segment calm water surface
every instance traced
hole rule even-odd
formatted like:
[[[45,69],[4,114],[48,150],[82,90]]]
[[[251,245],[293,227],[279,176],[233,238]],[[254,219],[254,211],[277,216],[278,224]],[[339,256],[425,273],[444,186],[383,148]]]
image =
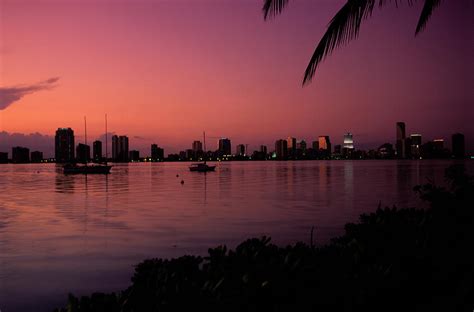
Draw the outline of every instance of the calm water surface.
[[[65,176],[55,164],[0,165],[0,308],[1,312],[20,311],[47,311],[66,302],[68,292],[87,294],[97,291],[116,291],[128,287],[134,264],[148,257],[172,257],[188,254],[205,254],[208,248],[223,244],[233,247],[244,239],[255,236],[269,235],[278,244],[292,243],[301,240],[308,242],[312,225],[316,227],[316,241],[320,244],[327,242],[331,237],[342,234],[344,223],[356,221],[361,213],[375,211],[380,201],[384,205],[406,207],[418,205],[419,201],[411,188],[430,179],[442,185],[444,170],[452,161],[304,161],[300,162],[234,162],[220,163],[214,174],[189,173],[186,163],[168,163],[116,164],[110,176]],[[472,172],[474,162],[466,162],[468,169]]]

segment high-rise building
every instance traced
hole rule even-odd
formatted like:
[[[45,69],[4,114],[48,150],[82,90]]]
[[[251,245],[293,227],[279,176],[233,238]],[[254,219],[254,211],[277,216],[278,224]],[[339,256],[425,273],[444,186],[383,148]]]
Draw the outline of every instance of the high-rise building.
[[[221,138],[219,141],[219,154],[222,156],[227,155],[231,155],[231,143],[230,139],[226,138]]]
[[[56,132],[55,139],[55,158],[57,163],[73,162],[75,159],[75,150],[74,135],[74,131],[70,128],[58,128]]]
[[[31,152],[31,162],[35,163],[39,163],[43,161],[43,153],[39,151],[35,151]]]
[[[204,153],[203,149],[203,145],[201,141],[194,141],[192,145],[192,153],[191,158],[195,158],[198,159],[203,157]]]
[[[410,155],[412,158],[419,159],[421,155],[422,136],[419,134],[411,134],[410,139]]]
[[[396,150],[397,158],[401,159],[406,158],[406,140],[405,123],[403,122],[397,122],[396,125]]]
[[[434,139],[433,141],[434,147],[436,151],[440,151],[440,152],[444,150],[444,139]]]
[[[276,158],[281,160],[286,159],[287,159],[288,155],[288,153],[287,140],[284,140],[280,139],[275,142],[275,152]]]
[[[90,146],[85,144],[79,143],[76,148],[76,154],[77,162],[85,163],[89,161],[90,159]]]
[[[385,159],[388,158],[393,158],[394,153],[393,146],[393,145],[389,143],[385,143],[378,148],[378,153],[380,157]]]
[[[267,146],[265,145],[260,145],[260,152],[264,154],[265,155],[269,154],[268,153],[267,150]]]
[[[12,162],[15,163],[26,163],[30,162],[30,153],[28,148],[22,147],[17,146],[12,148]]]
[[[319,148],[319,152],[322,156],[327,157],[329,157],[331,154],[331,144],[329,136],[319,136],[318,140]]]
[[[151,157],[152,161],[163,161],[164,159],[164,149],[157,146],[159,145],[155,144],[152,144],[151,147]]]
[[[93,142],[93,157],[94,161],[98,162],[102,160],[102,142],[98,140],[97,140]]]
[[[139,162],[140,160],[140,155],[138,150],[131,150],[129,153],[129,160],[132,162]]]
[[[313,150],[318,151],[319,149],[319,141],[314,141],[313,140],[312,145]]]
[[[288,155],[290,158],[294,157],[296,154],[297,145],[297,141],[296,138],[292,137],[288,137],[287,139],[287,143]]]
[[[128,162],[129,150],[129,140],[127,136],[120,136],[114,135],[112,138],[112,158],[114,162]]]
[[[237,144],[236,151],[236,156],[245,156],[246,154],[245,145],[243,144],[239,144],[238,146]]]
[[[346,149],[354,149],[354,144],[353,137],[352,133],[346,133],[345,135],[344,133],[343,144],[343,148]]]
[[[345,133],[343,139],[342,153],[345,157],[349,157],[353,154],[354,150],[354,144],[353,137],[352,133]]]
[[[195,153],[202,152],[203,150],[203,145],[201,141],[194,141],[192,145],[192,149]]]
[[[307,147],[307,144],[305,140],[300,140],[302,141],[297,142],[296,147],[296,149],[303,151],[303,152],[306,151]]]
[[[464,158],[465,156],[465,139],[463,134],[459,133],[456,133],[452,135],[452,153],[453,157],[458,158]]]
[[[8,152],[0,152],[0,163],[8,163]]]

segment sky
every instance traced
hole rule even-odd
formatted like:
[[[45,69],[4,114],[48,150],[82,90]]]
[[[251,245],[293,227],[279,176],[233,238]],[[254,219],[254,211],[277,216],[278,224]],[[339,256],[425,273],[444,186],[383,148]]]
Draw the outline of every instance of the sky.
[[[264,143],[272,148],[276,139],[291,136],[311,142],[321,135],[329,135],[333,144],[341,144],[344,132],[353,132],[356,148],[375,148],[386,142],[395,143],[395,122],[406,121],[407,133],[422,133],[424,141],[443,137],[449,146],[451,133],[464,132],[468,151],[474,152],[474,73],[474,39],[473,2],[469,0],[445,1],[433,15],[424,32],[415,38],[414,34],[423,1],[419,1],[412,6],[391,4],[375,10],[373,16],[362,25],[359,38],[336,51],[318,68],[313,82],[302,88],[303,73],[315,47],[332,17],[345,2],[340,0],[293,0],[280,16],[265,22],[261,11],[262,1],[240,0],[0,0],[0,149],[9,149],[11,145],[35,144],[48,155],[52,154],[52,138],[57,127],[73,127],[79,142],[84,140],[84,116],[87,116],[88,141],[104,134],[104,114],[108,114],[108,131],[130,137],[130,147],[148,155],[150,143],[157,143],[170,153],[191,147],[192,141],[202,139],[202,131],[206,131],[209,149],[216,149],[218,137],[230,137],[233,145],[248,144],[251,150]]]

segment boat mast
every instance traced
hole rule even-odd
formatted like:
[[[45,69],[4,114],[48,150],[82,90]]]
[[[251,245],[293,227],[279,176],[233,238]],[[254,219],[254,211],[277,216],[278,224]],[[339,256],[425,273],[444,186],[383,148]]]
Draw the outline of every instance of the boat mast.
[[[84,121],[85,137],[85,142],[84,140],[85,146],[85,150],[87,150],[87,131],[86,116],[84,116]],[[87,166],[88,161],[87,156],[89,155],[84,155],[86,156],[85,159],[85,163]]]
[[[206,163],[207,159],[206,144],[206,140],[205,131],[203,131],[204,145],[204,163]]]
[[[106,150],[105,159],[105,164],[107,165],[108,149],[107,131],[107,114],[105,114],[105,146]]]

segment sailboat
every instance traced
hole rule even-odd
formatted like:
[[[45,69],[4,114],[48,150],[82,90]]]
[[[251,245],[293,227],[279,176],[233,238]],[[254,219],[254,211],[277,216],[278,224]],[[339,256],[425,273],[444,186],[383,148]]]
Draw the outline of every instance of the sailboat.
[[[105,164],[89,165],[87,163],[87,159],[84,165],[70,164],[66,164],[63,168],[64,174],[109,174],[112,167],[107,164],[108,151],[107,132],[107,115],[105,115],[105,126],[106,148]],[[84,116],[85,132],[85,143],[87,146],[87,132],[86,119]]]
[[[191,164],[190,168],[189,166],[190,171],[197,172],[205,172],[214,171],[216,167],[215,165],[213,166],[207,165],[207,161],[206,160],[207,156],[206,149],[206,141],[205,132],[203,132],[204,142],[204,162],[202,163],[197,163]]]

